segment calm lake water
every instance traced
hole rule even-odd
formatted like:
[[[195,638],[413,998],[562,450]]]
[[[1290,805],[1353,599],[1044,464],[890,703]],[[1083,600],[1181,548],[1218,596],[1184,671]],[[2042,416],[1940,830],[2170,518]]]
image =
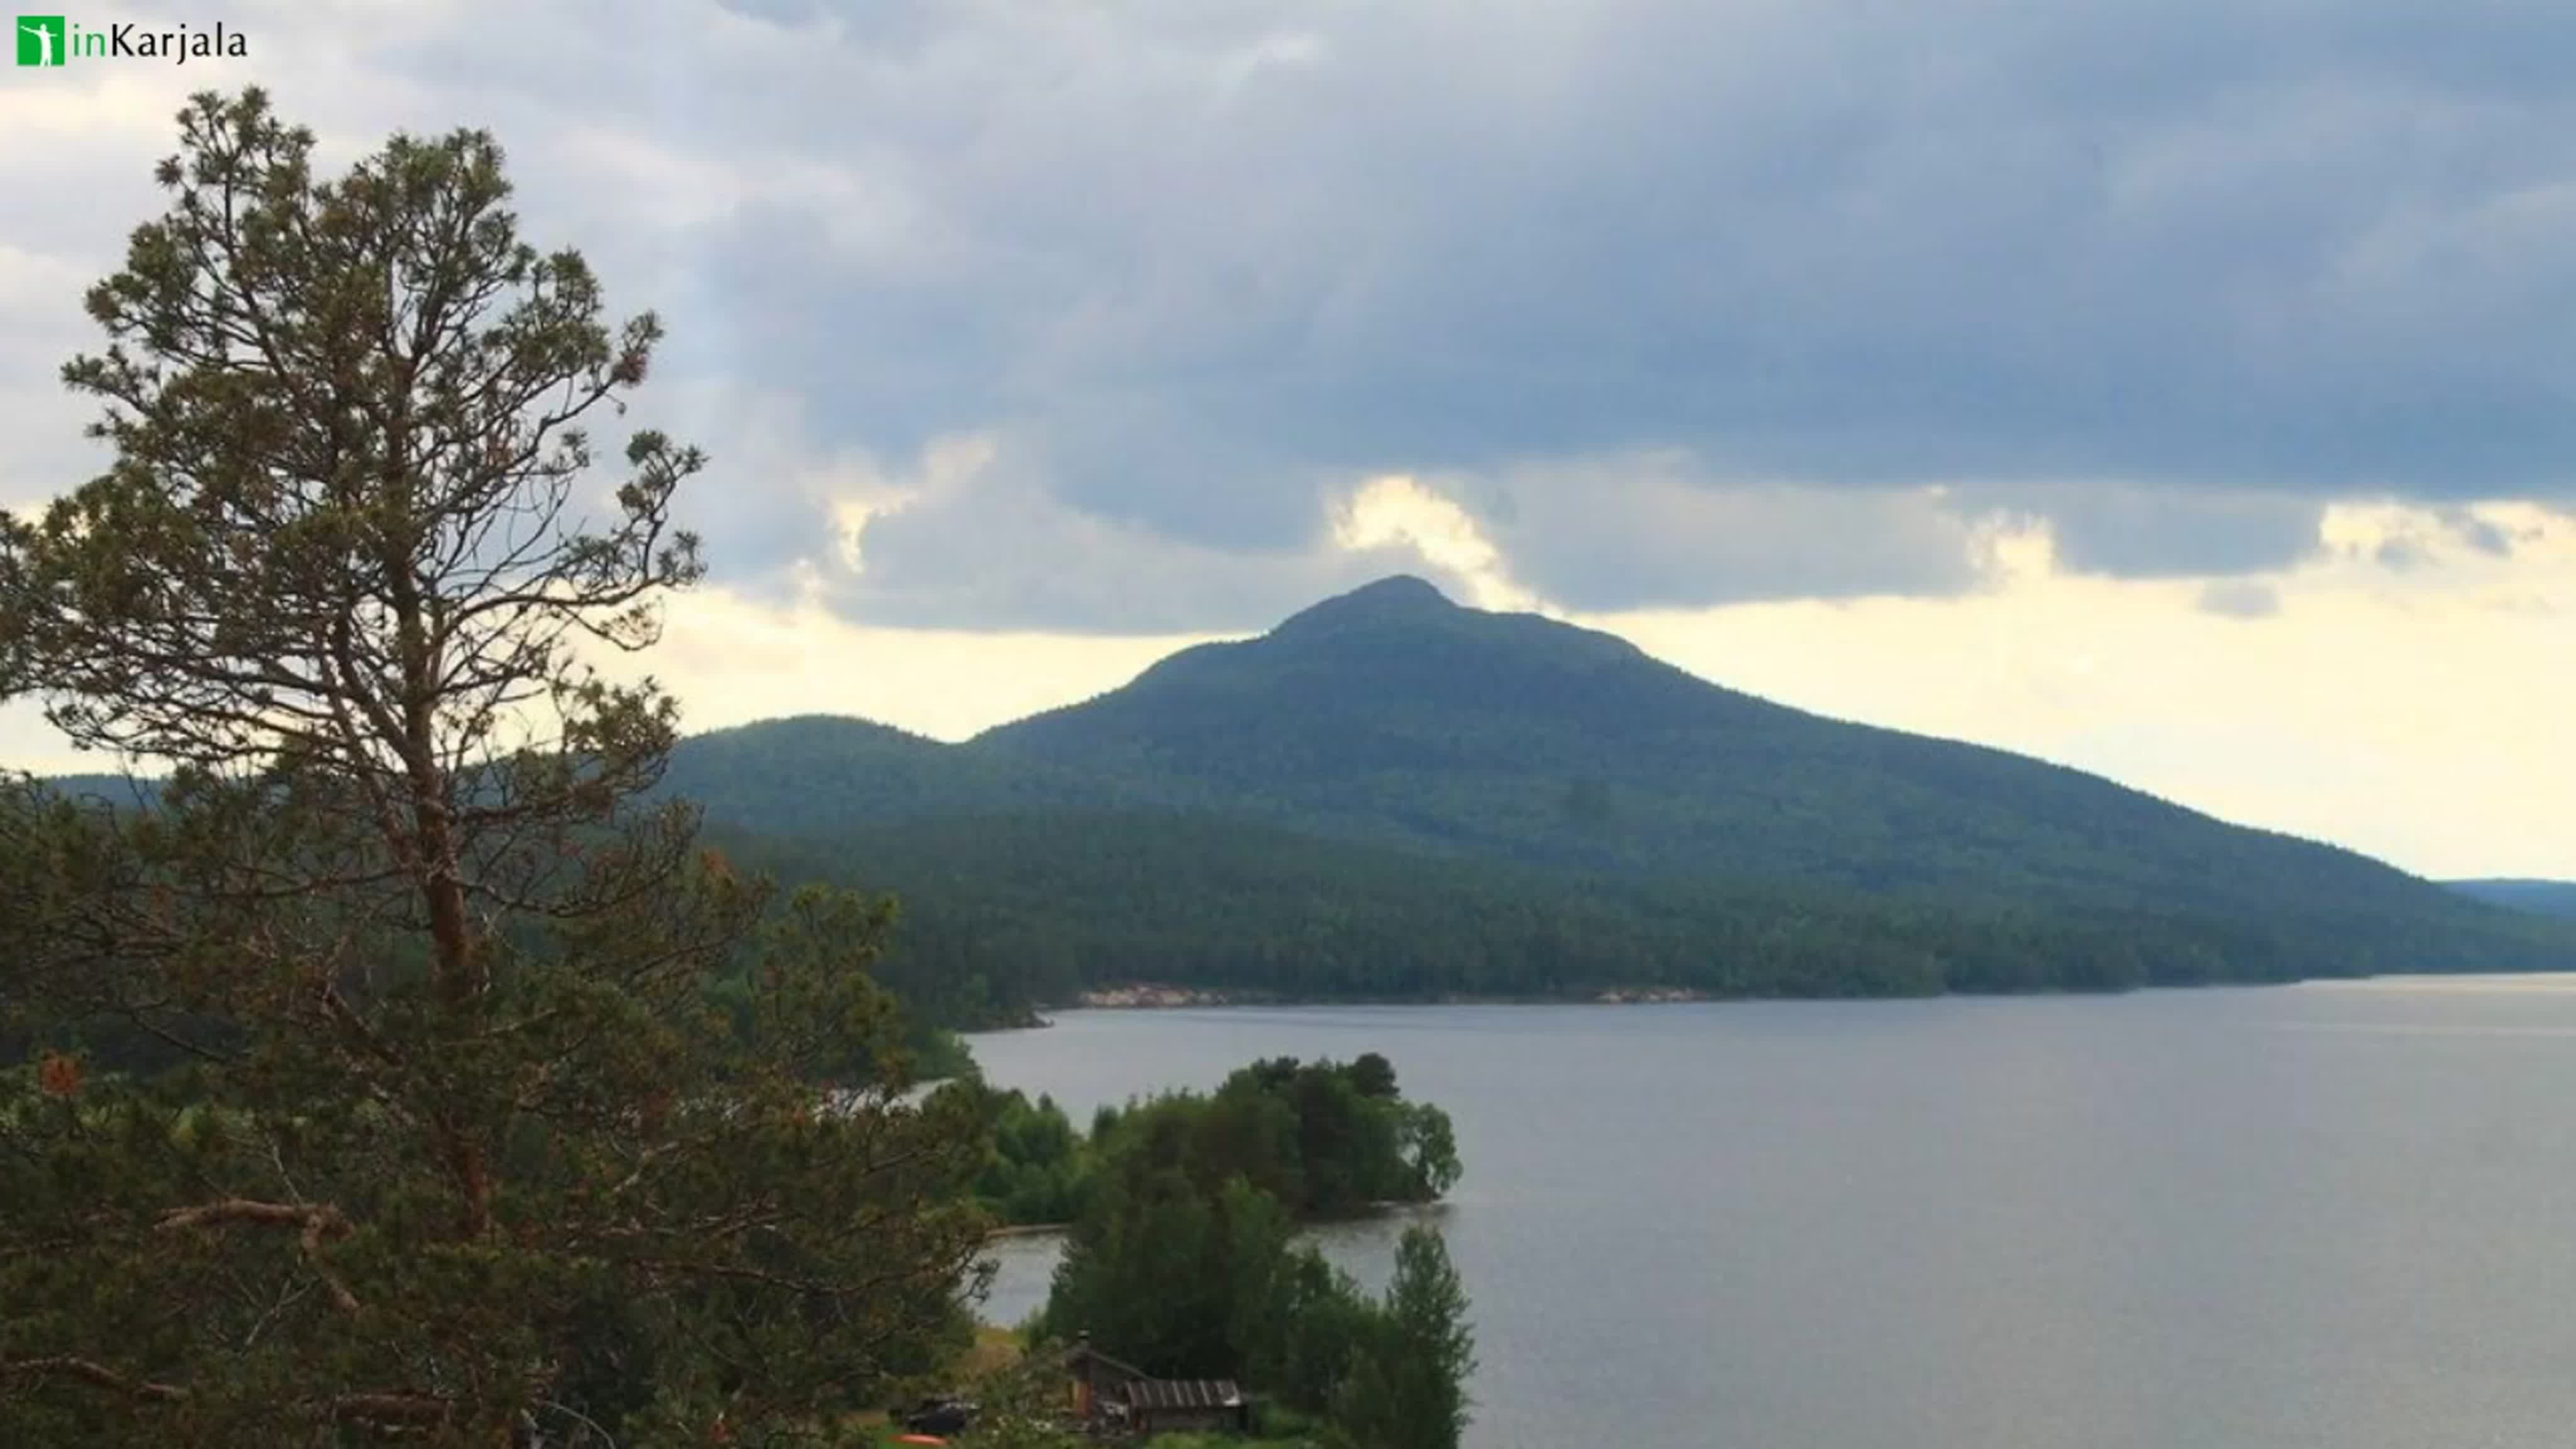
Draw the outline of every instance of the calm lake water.
[[[1407,1091],[1452,1113],[1467,1176],[1439,1218],[1472,1295],[1480,1352],[1474,1449],[1613,1443],[1657,1449],[2419,1449],[2576,1444],[2576,979],[2542,981],[2342,984],[2083,999],[1065,1013],[1052,1028],[975,1039],[993,1081],[1054,1094],[1073,1113],[1162,1086],[1209,1086],[1255,1056],[1387,1054]],[[1052,1245],[1011,1243],[989,1317],[1012,1322],[1042,1302]],[[1383,1282],[1391,1225],[1336,1232],[1329,1251],[1367,1282]]]

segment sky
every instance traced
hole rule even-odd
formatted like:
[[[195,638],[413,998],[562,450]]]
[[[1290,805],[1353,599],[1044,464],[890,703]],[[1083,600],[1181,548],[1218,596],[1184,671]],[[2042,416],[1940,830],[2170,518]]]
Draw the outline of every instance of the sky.
[[[859,713],[945,738],[1108,689],[1182,644],[1255,633],[1314,600],[1396,571],[1426,576],[1463,604],[1533,610],[1612,632],[1707,678],[1821,713],[1992,744],[2080,767],[2230,819],[2350,845],[2426,875],[2576,875],[2576,89],[2576,8],[2527,0],[1229,0],[669,0],[649,6],[594,0],[269,0],[73,14],[82,27],[227,23],[247,59],[94,59],[0,76],[0,508],[27,510],[99,469],[57,367],[98,340],[79,302],[160,203],[149,179],[189,91],[260,83],[340,167],[397,132],[489,128],[507,149],[529,238],[586,252],[619,312],[658,311],[671,335],[632,416],[706,447],[713,464],[681,506],[713,563],[649,663],[701,728],[808,710]],[[81,766],[24,701],[0,705],[0,764]]]

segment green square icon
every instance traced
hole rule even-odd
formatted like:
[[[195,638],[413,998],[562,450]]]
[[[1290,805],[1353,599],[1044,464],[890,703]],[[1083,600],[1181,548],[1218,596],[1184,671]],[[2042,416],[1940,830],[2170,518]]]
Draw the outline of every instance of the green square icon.
[[[16,63],[20,66],[59,66],[65,64],[67,32],[65,17],[58,15],[19,15],[15,27]]]

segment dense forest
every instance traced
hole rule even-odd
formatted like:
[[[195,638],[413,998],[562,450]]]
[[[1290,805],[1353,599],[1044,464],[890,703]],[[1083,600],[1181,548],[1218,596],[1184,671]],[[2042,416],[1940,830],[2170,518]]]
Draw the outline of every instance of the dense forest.
[[[2525,909],[2532,893],[2451,891],[2345,850],[2230,825],[2079,772],[1982,748],[1822,719],[1703,682],[1608,636],[1538,618],[1461,609],[1418,580],[1394,579],[1318,605],[1258,639],[1182,651],[1118,691],[948,745],[859,720],[804,716],[685,739],[657,790],[703,804],[711,840],[746,868],[898,895],[902,912],[880,972],[924,1024],[967,1027],[1015,1021],[1094,985],[1142,980],[1291,998],[1581,997],[1630,990],[1809,996],[2103,989],[2414,971],[2516,971],[2576,964],[2576,928]]]
[[[1149,979],[1289,998],[1563,998],[1660,987],[1724,995],[1836,996],[2071,990],[2278,980],[2396,970],[2522,970],[2568,960],[2561,924],[2468,906],[2460,914],[2321,905],[2239,913],[2157,902],[2082,908],[1988,892],[1869,892],[1821,884],[1560,872],[1315,838],[1231,819],[1181,815],[1063,814],[929,820],[853,831],[838,841],[793,841],[713,831],[747,867],[895,892],[902,909],[880,976],[934,1020],[964,1026],[1011,1020],[1098,983]]]

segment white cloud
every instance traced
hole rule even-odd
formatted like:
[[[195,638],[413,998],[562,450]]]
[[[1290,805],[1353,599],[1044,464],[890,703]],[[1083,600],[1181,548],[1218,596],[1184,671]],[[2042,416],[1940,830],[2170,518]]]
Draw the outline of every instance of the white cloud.
[[[1385,475],[1364,482],[1335,508],[1332,523],[1333,544],[1346,551],[1363,552],[1399,547],[1412,551],[1423,563],[1457,581],[1465,589],[1467,604],[1484,609],[1530,611],[1542,608],[1539,599],[1513,581],[1501,555],[1472,516],[1456,502],[1409,476]]]

